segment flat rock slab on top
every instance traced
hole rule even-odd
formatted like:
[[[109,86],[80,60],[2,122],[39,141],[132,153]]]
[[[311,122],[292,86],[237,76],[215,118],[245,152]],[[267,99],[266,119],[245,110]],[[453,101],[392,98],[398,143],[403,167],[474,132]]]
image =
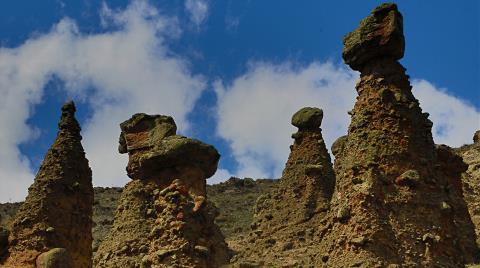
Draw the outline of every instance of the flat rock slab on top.
[[[362,20],[359,27],[355,30],[351,32],[344,37],[343,59],[352,69],[360,71],[366,63],[375,58],[391,58],[394,60],[398,60],[402,58],[404,54],[405,46],[403,31],[403,18],[401,14],[398,10],[396,4],[390,3],[386,3],[380,5],[371,12],[371,15]]]
[[[214,147],[198,140],[176,135],[176,126],[172,117],[160,115],[148,115],[141,113],[134,115],[128,120],[120,124],[122,131],[119,142],[119,152],[124,153],[128,152],[130,156],[128,168],[128,174],[131,178],[138,179],[142,179],[149,178],[160,170],[181,166],[196,166],[203,172],[206,178],[211,177],[215,173],[220,155]]]

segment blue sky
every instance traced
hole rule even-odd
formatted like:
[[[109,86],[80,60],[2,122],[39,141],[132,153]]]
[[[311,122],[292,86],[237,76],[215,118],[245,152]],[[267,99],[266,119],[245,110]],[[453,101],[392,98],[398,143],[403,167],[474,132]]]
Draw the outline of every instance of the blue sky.
[[[95,185],[122,185],[129,180],[124,173],[126,157],[116,154],[116,144],[119,132],[118,124],[134,112],[160,113],[173,115],[182,134],[194,137],[215,145],[222,155],[219,172],[210,181],[219,181],[230,176],[279,177],[288,153],[289,135],[296,130],[289,125],[291,113],[305,105],[322,107],[325,112],[323,130],[327,146],[346,131],[349,121],[347,112],[353,105],[355,94],[354,85],[359,73],[351,71],[341,60],[342,36],[355,27],[380,1],[256,1],[179,0],[175,1],[33,1],[2,1],[0,12],[0,91],[4,97],[0,102],[0,144],[4,149],[0,156],[0,201],[22,199],[45,153],[55,137],[60,105],[69,98],[77,102],[77,116],[83,128],[84,145],[92,167]],[[470,142],[474,130],[480,128],[480,9],[478,1],[468,0],[460,3],[445,1],[397,1],[404,18],[406,53],[402,62],[411,76],[415,94],[434,122],[434,137],[436,142],[457,146]]]

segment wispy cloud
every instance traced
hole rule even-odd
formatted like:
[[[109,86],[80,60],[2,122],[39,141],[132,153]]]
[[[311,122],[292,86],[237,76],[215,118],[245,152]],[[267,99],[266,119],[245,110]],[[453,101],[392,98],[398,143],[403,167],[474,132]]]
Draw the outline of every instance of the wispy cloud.
[[[202,23],[207,19],[209,10],[209,6],[207,0],[186,0],[185,3],[185,8],[188,13],[190,17],[190,20],[194,23],[197,28],[199,28]]]
[[[83,126],[84,146],[93,171],[95,185],[121,185],[129,179],[125,176],[126,157],[116,152],[119,130],[118,124],[136,112],[156,113],[173,115],[181,131],[188,129],[187,114],[192,108],[205,86],[204,79],[190,74],[187,65],[187,61],[171,54],[165,43],[166,38],[179,33],[175,20],[159,15],[155,8],[143,1],[134,1],[125,10],[113,11],[105,7],[102,13],[104,23],[117,30],[100,34],[84,35],[78,29],[74,21],[65,18],[53,27],[50,32],[28,40],[18,48],[0,48],[0,55],[0,105],[0,145],[2,149],[0,153],[0,202],[11,199],[18,200],[24,197],[34,175],[29,168],[29,161],[19,153],[18,145],[32,138],[33,130],[26,122],[32,112],[32,107],[41,102],[45,86],[54,75],[65,82],[68,94],[74,97],[83,99],[93,110],[93,115]],[[94,92],[85,90],[94,87]]]

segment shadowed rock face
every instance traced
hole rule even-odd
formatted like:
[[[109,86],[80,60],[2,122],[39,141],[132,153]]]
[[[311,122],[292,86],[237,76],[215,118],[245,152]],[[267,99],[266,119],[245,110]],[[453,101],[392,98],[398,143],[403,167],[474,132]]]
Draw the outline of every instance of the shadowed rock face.
[[[463,146],[454,150],[458,154],[468,166],[467,170],[462,175],[462,187],[465,200],[468,206],[468,209],[475,227],[477,239],[477,245],[480,245],[480,198],[479,200],[480,192],[480,131],[476,131],[473,138],[474,143]]]
[[[213,147],[196,140],[177,135],[175,123],[171,117],[158,115],[137,114],[120,125],[122,130],[119,141],[119,152],[129,154],[127,173],[132,179],[123,190],[115,216],[113,227],[98,249],[94,262],[97,267],[217,267],[228,262],[230,255],[219,228],[214,224],[216,210],[206,199],[206,179],[215,173],[220,155]]]
[[[262,263],[267,267],[274,266],[291,265],[291,250],[299,250],[303,252],[295,257],[295,265],[306,265],[312,263],[311,258],[315,258],[318,253],[314,248],[319,242],[317,233],[323,231],[317,227],[321,226],[329,207],[329,203],[334,189],[335,179],[330,157],[326,149],[322,136],[320,127],[323,116],[322,109],[306,107],[293,114],[292,123],[300,129],[291,136],[295,139],[281,179],[277,189],[258,198],[255,208],[254,221],[249,239],[255,240],[256,246],[247,249],[236,257],[239,260],[249,260]]]
[[[332,149],[336,155],[335,166],[337,182],[329,218],[330,229],[323,240],[322,250],[326,255],[324,264],[330,267],[389,267],[398,267],[402,265],[409,267],[463,267],[464,263],[473,261],[476,250],[472,225],[462,197],[460,174],[466,167],[443,147],[435,148],[431,133],[432,124],[427,113],[423,113],[412,93],[410,84],[404,68],[396,60],[403,56],[402,18],[394,4],[383,4],[375,9],[369,17],[362,21],[359,28],[345,37],[343,58],[353,69],[361,71],[361,77],[356,86],[358,95],[347,137],[340,138]]]
[[[80,127],[74,116],[75,108],[73,101],[62,106],[62,115],[59,124],[59,131],[56,139],[47,153],[33,184],[29,189],[29,193],[25,201],[20,208],[10,228],[9,245],[9,255],[4,264],[5,267],[54,267],[46,265],[48,252],[56,248],[69,257],[64,260],[74,267],[91,267],[92,252],[91,248],[92,242],[91,228],[92,222],[93,190],[91,172],[81,142]]]

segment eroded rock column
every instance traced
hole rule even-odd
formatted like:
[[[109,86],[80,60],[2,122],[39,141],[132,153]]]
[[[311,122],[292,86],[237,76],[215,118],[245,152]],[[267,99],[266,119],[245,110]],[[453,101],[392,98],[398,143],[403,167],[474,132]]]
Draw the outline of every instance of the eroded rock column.
[[[99,247],[94,262],[96,267],[217,267],[228,262],[230,254],[220,230],[214,223],[216,212],[215,207],[206,200],[206,179],[215,173],[220,156],[214,147],[196,140],[176,135],[176,125],[171,117],[156,115],[137,114],[122,124],[119,149],[120,153],[128,153],[129,157],[127,172],[132,181],[127,184],[120,199],[111,231]]]
[[[318,227],[323,225],[335,184],[335,179],[330,157],[326,148],[322,135],[320,127],[323,117],[323,112],[320,108],[304,107],[294,114],[291,123],[299,129],[291,136],[294,140],[290,154],[277,189],[268,194],[262,196],[257,200],[252,231],[242,243],[247,244],[254,242],[255,244],[240,253],[234,258],[238,261],[243,260],[249,260],[266,267],[292,265],[303,266],[312,264],[314,259],[318,257],[318,252],[315,248],[319,241],[319,234],[325,230]]]
[[[351,113],[352,118],[347,137],[343,137],[336,142],[333,150],[336,156],[335,169],[337,176],[337,185],[332,200],[332,210],[329,217],[329,230],[323,241],[321,249],[324,255],[322,259],[325,266],[333,267],[460,267],[473,260],[476,250],[474,235],[466,238],[464,232],[472,234],[473,229],[459,189],[462,166],[441,148],[436,149],[431,134],[432,123],[421,109],[418,102],[413,96],[408,78],[403,67],[398,61],[404,54],[403,19],[395,4],[383,4],[373,10],[370,16],[364,19],[356,30],[345,36],[343,58],[350,67],[361,72],[360,81],[355,85],[359,96]],[[449,169],[445,165],[448,161],[455,166]]]
[[[11,226],[9,240],[8,257],[2,267],[20,267],[25,268],[32,267],[91,267],[92,253],[92,237],[91,233],[93,198],[92,175],[81,142],[80,127],[74,116],[75,106],[73,102],[68,102],[62,108],[62,113],[59,125],[59,131],[53,144],[47,153],[33,184],[29,189],[29,193],[25,201],[20,208]]]

